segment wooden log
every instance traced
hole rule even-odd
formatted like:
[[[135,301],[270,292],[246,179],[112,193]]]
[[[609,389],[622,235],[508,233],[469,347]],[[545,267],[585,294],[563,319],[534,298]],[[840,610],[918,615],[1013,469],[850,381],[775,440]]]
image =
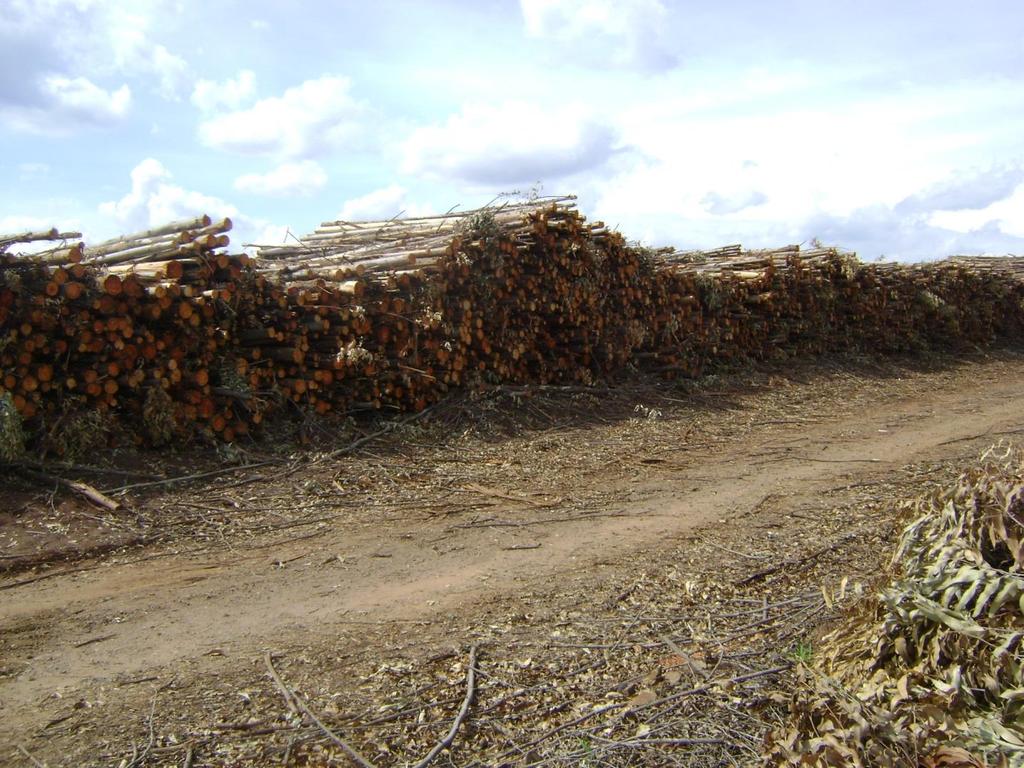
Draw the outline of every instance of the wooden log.
[[[184,274],[185,266],[196,267],[200,266],[201,262],[194,260],[171,259],[169,260],[111,265],[108,269],[111,274],[122,275],[132,274],[148,282],[156,282],[168,280],[180,280]]]
[[[186,258],[200,253],[207,248],[205,239],[179,244],[172,237],[167,239],[141,245],[130,244],[126,249],[100,253],[92,249],[87,249],[82,261],[95,265],[108,265],[130,263],[137,263],[145,261],[163,261],[179,258]]]
[[[109,247],[113,250],[123,250],[126,244],[134,241],[147,240],[164,237],[170,235],[175,235],[188,230],[201,230],[212,225],[209,215],[204,214],[194,218],[178,220],[156,228],[122,236],[98,243],[93,247],[97,253],[110,252]]]
[[[34,263],[49,265],[59,265],[74,264],[80,262],[82,258],[84,245],[80,242],[70,245],[35,253],[20,255],[20,259]],[[79,233],[62,233],[76,235]]]

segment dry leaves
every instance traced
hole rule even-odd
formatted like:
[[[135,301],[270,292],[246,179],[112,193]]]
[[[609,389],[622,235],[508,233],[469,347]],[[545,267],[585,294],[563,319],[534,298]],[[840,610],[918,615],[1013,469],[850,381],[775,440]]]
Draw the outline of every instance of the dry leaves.
[[[905,529],[891,565],[891,584],[848,616],[848,622],[825,640],[831,652],[803,670],[791,702],[789,723],[769,736],[766,758],[773,764],[830,766],[835,765],[918,766],[920,754],[930,754],[920,765],[942,766],[1024,765],[1024,565],[1021,543],[1024,533],[1024,454],[1006,449],[992,449],[952,487],[919,500],[913,507],[919,516]]]

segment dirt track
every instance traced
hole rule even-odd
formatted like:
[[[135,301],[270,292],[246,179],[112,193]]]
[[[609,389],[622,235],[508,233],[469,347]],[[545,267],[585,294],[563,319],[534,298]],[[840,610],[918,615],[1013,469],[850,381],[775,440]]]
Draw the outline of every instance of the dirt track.
[[[145,708],[148,692],[125,681],[207,677],[237,680],[241,689],[265,649],[283,647],[384,658],[401,622],[426,621],[418,639],[427,648],[462,643],[450,628],[486,623],[494,611],[512,610],[524,595],[542,595],[554,610],[576,603],[581,591],[628,583],[689,541],[710,541],[712,555],[690,569],[733,579],[844,536],[843,521],[820,524],[839,497],[898,478],[907,486],[929,481],[998,439],[1024,433],[1024,357],[1013,352],[917,369],[892,365],[804,366],[706,386],[695,392],[646,395],[602,421],[585,414],[600,403],[576,399],[544,429],[525,429],[507,436],[471,435],[437,447],[426,427],[403,447],[368,448],[358,457],[249,470],[182,491],[128,497],[149,528],[164,526],[154,544],[44,569],[11,574],[0,585],[0,744],[21,744],[38,759],[57,766],[90,745],[109,757],[123,742],[145,736],[138,718],[121,735],[102,731],[102,724]],[[270,531],[209,526],[209,517],[159,518],[159,510],[181,501],[210,511],[244,509],[297,524]],[[80,731],[48,728],[75,701],[103,703],[79,707]],[[24,545],[28,523],[16,516],[4,529],[6,540]],[[378,638],[351,630],[360,621],[390,626]],[[0,746],[0,763],[28,764],[24,753]],[[110,521],[110,536],[139,523],[127,513]],[[870,570],[878,563],[863,559],[842,566]]]

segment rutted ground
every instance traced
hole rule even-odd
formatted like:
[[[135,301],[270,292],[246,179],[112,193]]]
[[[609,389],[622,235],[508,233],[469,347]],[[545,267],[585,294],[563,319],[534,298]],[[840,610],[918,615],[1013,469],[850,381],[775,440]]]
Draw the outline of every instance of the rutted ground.
[[[115,540],[147,539],[153,542],[82,560],[14,572],[0,584],[0,740],[18,746],[0,753],[0,760],[28,764],[26,753],[51,765],[114,762],[145,745],[154,690],[163,687],[160,723],[184,733],[236,717],[237,701],[193,703],[204,684],[245,691],[262,679],[264,650],[291,649],[319,662],[303,674],[342,678],[352,665],[378,666],[402,647],[428,659],[454,644],[461,649],[513,613],[530,614],[516,629],[515,647],[551,646],[551,616],[634,600],[637,585],[671,570],[715,583],[764,585],[773,595],[824,573],[869,574],[884,553],[885,520],[897,495],[948,475],[983,445],[1024,432],[1024,356],[1005,352],[960,363],[807,365],[704,384],[698,389],[651,387],[601,396],[576,393],[523,398],[518,391],[470,405],[490,420],[439,411],[347,456],[269,464],[175,489],[129,491],[127,509],[96,523],[96,512],[76,506],[63,509],[64,539]],[[22,553],[48,517],[17,513],[0,530],[5,551]],[[151,746],[143,761],[180,765],[189,752]],[[507,429],[508,418],[532,421],[531,428]],[[212,758],[196,745],[193,765]],[[415,754],[390,754],[390,762],[413,761]]]

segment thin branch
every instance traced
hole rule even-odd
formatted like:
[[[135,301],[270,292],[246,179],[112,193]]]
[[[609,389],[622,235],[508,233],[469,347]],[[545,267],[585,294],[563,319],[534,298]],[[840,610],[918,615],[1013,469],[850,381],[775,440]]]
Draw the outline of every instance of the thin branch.
[[[726,679],[720,679],[710,680],[704,685],[678,692],[635,707],[635,711],[646,710],[665,704],[674,702],[692,695],[705,694],[711,691],[716,685],[737,684],[762,677],[778,674],[791,668],[791,664],[764,670],[760,670],[750,673]]]
[[[281,679],[273,665],[271,653],[268,649],[265,654],[264,658],[267,669],[272,678],[282,695],[290,712],[297,715],[299,711],[295,702],[294,696]]]
[[[153,747],[155,742],[154,718],[157,695],[162,688],[154,694],[151,702],[151,706],[148,718],[148,729],[149,733],[147,743],[141,754],[137,754],[124,768],[136,768],[144,763],[146,759]]]
[[[41,762],[32,755],[26,748],[19,744],[15,747],[37,768],[47,768],[46,764]]]
[[[628,705],[624,702],[616,702],[592,710],[572,720],[547,731],[524,745],[517,745],[498,756],[495,760],[502,761],[515,754],[524,752],[566,730],[600,714],[623,708]]]
[[[278,675],[273,665],[269,650],[264,657],[267,668],[277,684],[293,712],[296,705],[335,745],[340,747],[351,760],[362,768],[374,768],[376,767],[333,731],[317,717],[299,695],[290,689]]]
[[[163,479],[150,473],[114,468],[55,462],[48,463],[38,462],[21,459],[13,462],[0,462],[0,469],[32,469],[45,472],[56,470],[66,472],[104,474],[117,476],[143,478],[150,480]]]
[[[753,555],[728,548],[713,541],[706,537],[700,536],[695,536],[696,539],[712,547],[727,553],[748,559],[762,562],[766,559],[766,555]]]
[[[370,762],[334,732],[313,713],[302,699],[296,693],[290,692],[295,702],[305,715],[309,717],[313,722],[331,741],[342,749],[350,759],[362,768],[375,768],[374,764]]]
[[[120,508],[120,504],[90,485],[80,481],[74,481],[43,471],[23,466],[20,470],[23,474],[41,481],[55,483],[81,496],[96,505],[109,511],[115,511]]]
[[[436,403],[400,421],[388,421],[383,428],[358,439],[347,445],[324,454],[317,459],[321,460],[329,460],[352,453],[363,445],[392,432],[398,428],[406,426],[424,417],[433,410],[438,404]]]
[[[105,493],[110,494],[121,493],[139,488],[169,485],[199,479],[217,476],[280,463],[276,460],[265,460],[257,462],[198,473],[185,475],[153,481],[129,484],[109,489]]]
[[[68,569],[49,572],[11,582],[0,584],[0,591],[15,588],[47,579],[57,577],[89,571],[96,570],[100,565],[92,565],[79,568]]]
[[[470,653],[466,686],[466,694],[459,712],[449,731],[445,736],[421,761],[416,764],[413,768],[426,768],[441,752],[452,744],[460,727],[466,718],[475,693],[475,677],[478,646],[473,644]]]
[[[648,746],[694,746],[730,744],[726,740],[718,738],[645,738],[622,741],[617,741],[596,736],[591,736],[594,740],[608,744],[610,749],[621,748],[632,748]]]
[[[834,541],[807,554],[796,558],[790,558],[779,562],[775,565],[753,573],[736,582],[736,586],[745,586],[765,578],[777,572],[802,565],[837,549],[852,540],[862,535],[860,532],[855,531],[839,538]]]

